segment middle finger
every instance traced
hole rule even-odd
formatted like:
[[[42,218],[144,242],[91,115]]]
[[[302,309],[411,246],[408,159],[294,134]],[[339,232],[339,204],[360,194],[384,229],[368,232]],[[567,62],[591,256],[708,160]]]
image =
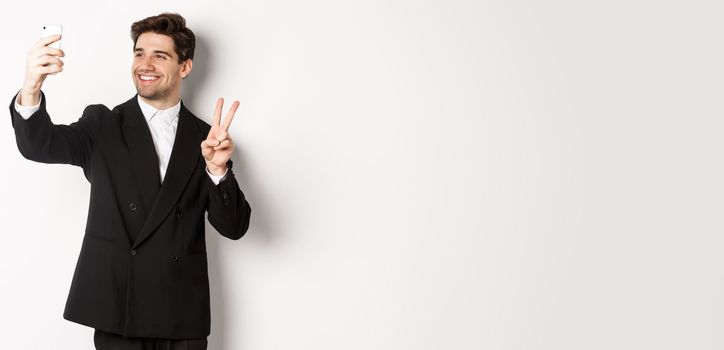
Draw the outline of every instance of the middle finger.
[[[224,121],[224,130],[228,131],[229,128],[235,114],[235,113],[239,106],[239,101],[234,101],[234,102],[231,107],[231,108],[228,112],[226,117]]]

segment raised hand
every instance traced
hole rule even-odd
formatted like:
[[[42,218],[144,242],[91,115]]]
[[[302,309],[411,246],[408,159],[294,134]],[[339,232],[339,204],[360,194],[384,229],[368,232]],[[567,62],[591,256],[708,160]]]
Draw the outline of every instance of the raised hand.
[[[64,63],[59,57],[65,57],[64,51],[46,46],[61,39],[61,35],[54,35],[40,39],[28,52],[26,63],[25,80],[21,94],[19,103],[22,105],[33,105],[38,102],[42,85],[48,75],[62,71]]]
[[[201,152],[206,162],[209,172],[215,175],[223,175],[226,170],[226,163],[230,158],[234,148],[233,142],[228,134],[228,130],[237,109],[239,105],[239,101],[234,101],[224,120],[223,125],[221,122],[221,114],[224,101],[223,98],[219,98],[217,101],[213,122],[207,138],[201,144]]]

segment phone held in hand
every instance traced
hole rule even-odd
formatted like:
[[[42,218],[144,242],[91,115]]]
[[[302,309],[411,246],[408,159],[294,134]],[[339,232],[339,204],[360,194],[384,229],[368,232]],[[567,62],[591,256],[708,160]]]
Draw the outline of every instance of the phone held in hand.
[[[62,27],[61,25],[53,24],[47,24],[43,26],[42,37],[43,38],[54,35],[62,35]],[[61,40],[52,43],[47,46],[54,48],[59,49],[60,49]]]
[[[41,37],[42,38],[54,35],[62,35],[62,26],[57,24],[47,24],[43,26]],[[53,48],[60,49],[61,45],[61,39],[60,39],[46,46]],[[49,73],[52,75],[56,75],[58,73]],[[52,65],[55,66],[55,64]]]

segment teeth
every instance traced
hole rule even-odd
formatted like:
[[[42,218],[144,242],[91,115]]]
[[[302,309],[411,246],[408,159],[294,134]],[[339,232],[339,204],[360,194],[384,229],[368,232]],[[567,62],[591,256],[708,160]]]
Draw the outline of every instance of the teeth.
[[[158,79],[158,77],[152,76],[141,75],[140,78],[142,80],[151,81],[149,80],[154,80]]]

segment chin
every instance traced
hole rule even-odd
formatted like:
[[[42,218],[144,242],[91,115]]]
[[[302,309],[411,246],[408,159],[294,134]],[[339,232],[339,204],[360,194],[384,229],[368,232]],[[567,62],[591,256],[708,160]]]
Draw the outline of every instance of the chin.
[[[137,94],[142,97],[149,99],[155,98],[156,94],[152,94],[146,93],[142,90],[138,88],[136,88]]]
[[[156,97],[156,96],[160,95],[159,91],[156,89],[149,89],[141,87],[137,84],[135,87],[138,94],[141,96],[148,98]]]

